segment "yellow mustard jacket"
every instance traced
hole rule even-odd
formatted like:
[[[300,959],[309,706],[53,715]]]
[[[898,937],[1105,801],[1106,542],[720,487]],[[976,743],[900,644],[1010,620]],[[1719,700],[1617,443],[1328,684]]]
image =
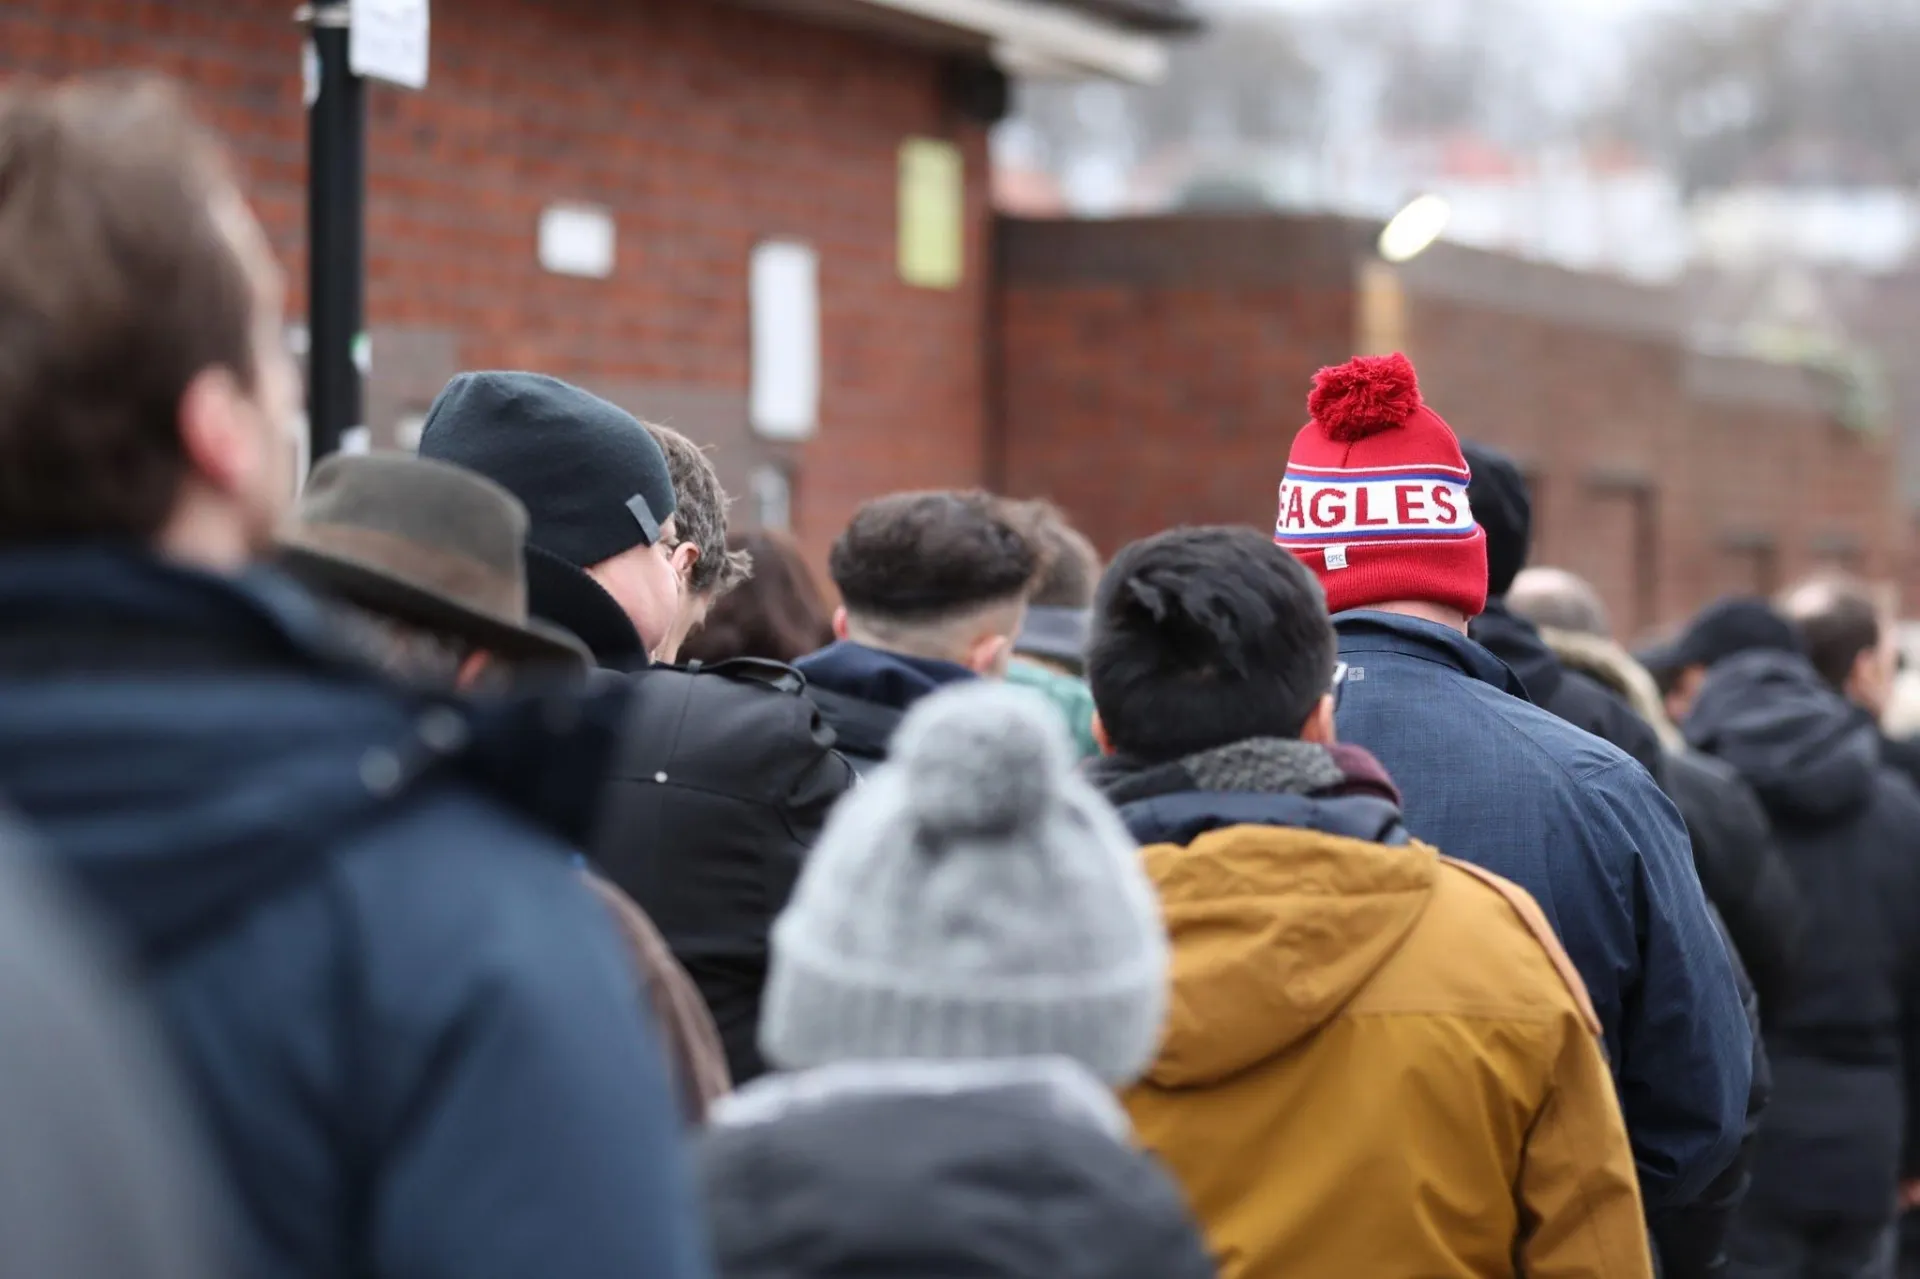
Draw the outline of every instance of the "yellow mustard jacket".
[[[1162,899],[1175,953],[1169,1030],[1151,1074],[1124,1097],[1141,1139],[1175,1172],[1220,1261],[1222,1279],[1646,1279],[1652,1268],[1629,1142],[1585,990],[1535,904],[1520,889],[1418,844],[1387,847],[1294,828],[1236,826],[1203,834],[1189,846],[1153,845],[1143,854]]]

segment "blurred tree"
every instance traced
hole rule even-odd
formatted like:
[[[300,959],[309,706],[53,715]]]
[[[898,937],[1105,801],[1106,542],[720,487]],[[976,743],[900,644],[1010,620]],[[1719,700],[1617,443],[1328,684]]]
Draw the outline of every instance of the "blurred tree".
[[[1690,191],[1748,181],[1833,184],[1872,183],[1920,184],[1920,79],[1912,70],[1920,61],[1920,0],[1693,0],[1647,19],[1632,39],[1629,70],[1614,101],[1596,113],[1595,125],[1644,145],[1676,167]]]

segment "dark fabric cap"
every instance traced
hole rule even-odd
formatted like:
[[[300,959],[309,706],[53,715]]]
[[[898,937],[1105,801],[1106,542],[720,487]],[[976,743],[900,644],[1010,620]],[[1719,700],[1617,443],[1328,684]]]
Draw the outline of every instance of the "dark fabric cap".
[[[1511,456],[1483,444],[1467,443],[1461,447],[1472,474],[1468,497],[1475,517],[1485,532],[1489,574],[1488,594],[1495,599],[1506,595],[1529,559],[1531,534],[1531,501],[1525,477]]]
[[[1719,600],[1703,611],[1665,655],[1672,668],[1711,667],[1742,652],[1765,650],[1802,654],[1805,648],[1796,628],[1763,599],[1751,597],[1736,597]]]
[[[645,427],[628,412],[571,384],[538,373],[485,371],[459,374],[449,382],[430,409],[421,438],[420,455],[463,466],[496,482],[519,498],[530,514],[528,543],[581,569],[598,564],[638,545],[654,545],[661,526],[676,510],[675,495],[664,454]]]

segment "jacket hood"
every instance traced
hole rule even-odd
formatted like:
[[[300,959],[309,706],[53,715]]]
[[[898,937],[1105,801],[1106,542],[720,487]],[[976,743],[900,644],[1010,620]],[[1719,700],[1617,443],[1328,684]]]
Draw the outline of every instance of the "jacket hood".
[[[1330,1021],[1394,953],[1420,918],[1433,894],[1438,862],[1432,850],[1418,844],[1382,845],[1310,830],[1242,824],[1204,833],[1189,845],[1157,844],[1143,850],[1147,871],[1159,889],[1174,950],[1171,1009],[1159,1056],[1146,1078],[1156,1085],[1174,1088],[1212,1085],[1283,1053]]]
[[[1111,758],[1088,770],[1143,845],[1146,868],[1158,889],[1175,953],[1168,1027],[1147,1081],[1166,1087],[1204,1086],[1225,1079],[1287,1050],[1331,1019],[1399,946],[1432,897],[1437,863],[1432,850],[1411,843],[1400,821],[1398,795],[1384,770],[1363,749],[1278,739],[1249,739],[1165,764],[1143,766]]]
[[[1176,1187],[1156,1163],[1129,1145],[1130,1125],[1113,1094],[1078,1065],[1055,1058],[987,1062],[861,1061],[759,1082],[722,1105],[701,1144],[701,1161],[722,1273],[734,1279],[821,1279],[858,1274],[1025,1279],[1194,1279],[1218,1274]]]
[[[1565,678],[1560,662],[1532,622],[1512,612],[1503,599],[1491,599],[1484,613],[1469,624],[1470,638],[1504,663],[1521,681],[1531,702],[1544,706],[1552,702]]]
[[[1621,698],[1638,717],[1653,728],[1668,752],[1684,748],[1684,738],[1667,715],[1665,705],[1652,675],[1623,647],[1607,637],[1542,627],[1539,635],[1566,669],[1584,674]]]
[[[1726,762],[1741,774],[1771,812],[1781,818],[1826,822],[1863,807],[1870,800],[1879,763],[1878,735],[1872,721],[1827,687],[1803,656],[1775,650],[1749,650],[1712,667],[1684,730],[1689,744]]]
[[[265,573],[227,580],[116,552],[80,551],[0,556],[0,777],[0,787],[146,955],[154,957],[224,924],[242,907],[307,873],[333,847],[455,774],[572,840],[581,838],[627,702],[624,688],[479,705],[395,688],[333,643],[317,606],[288,582]]]

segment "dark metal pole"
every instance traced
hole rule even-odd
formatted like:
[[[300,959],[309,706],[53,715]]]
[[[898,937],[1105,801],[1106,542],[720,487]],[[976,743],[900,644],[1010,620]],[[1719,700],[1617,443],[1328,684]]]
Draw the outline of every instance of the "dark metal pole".
[[[312,462],[338,451],[344,431],[362,424],[362,380],[355,347],[363,341],[365,170],[365,95],[363,82],[349,70],[347,3],[320,3],[302,10],[317,57],[318,96],[309,109],[309,309],[308,410]]]

